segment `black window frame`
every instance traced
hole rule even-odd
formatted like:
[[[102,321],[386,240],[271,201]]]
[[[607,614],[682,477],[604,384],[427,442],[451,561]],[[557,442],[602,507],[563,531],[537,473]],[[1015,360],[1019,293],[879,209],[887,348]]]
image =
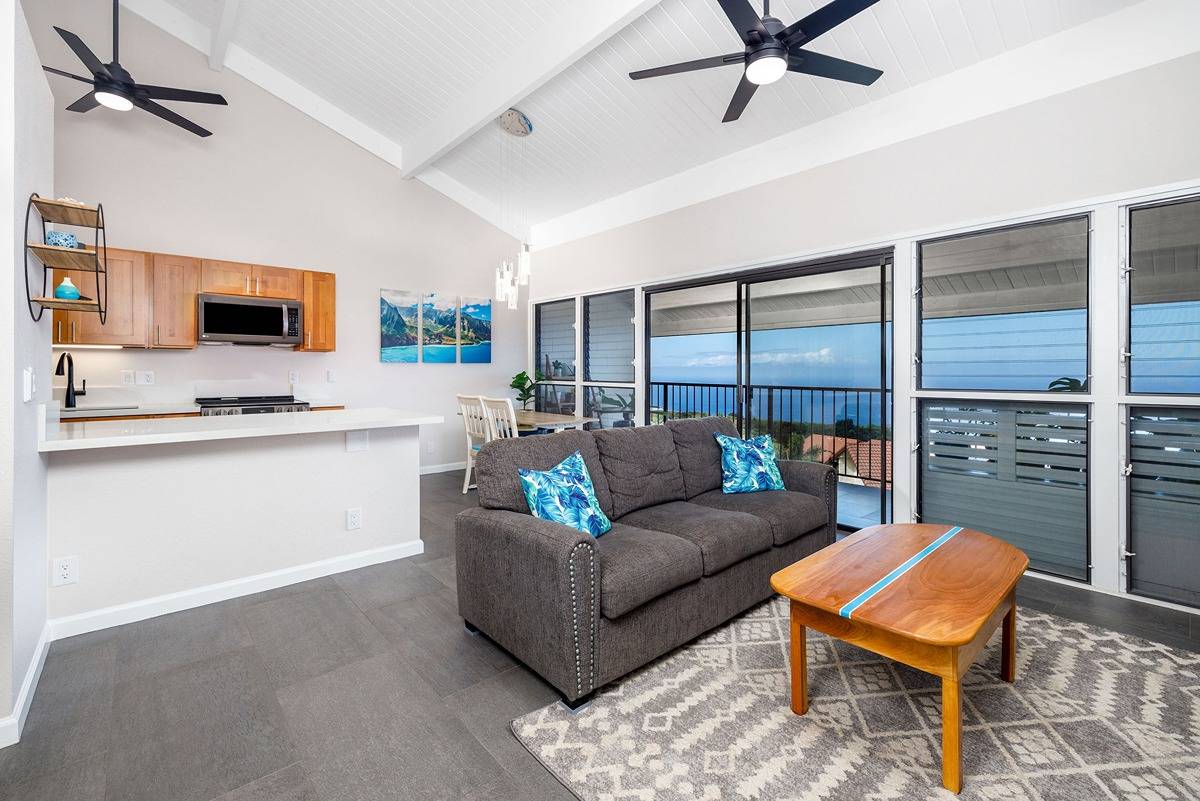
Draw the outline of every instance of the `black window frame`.
[[[534,304],[534,316],[533,357],[534,377],[540,369],[540,360],[542,353],[542,314],[543,307],[570,303],[577,312],[578,298],[563,299],[539,302]],[[573,354],[571,362],[572,366],[572,375],[555,379],[549,376],[544,377],[544,383],[574,383],[580,367],[575,361],[575,354]],[[574,337],[577,355],[580,332],[575,328]]]

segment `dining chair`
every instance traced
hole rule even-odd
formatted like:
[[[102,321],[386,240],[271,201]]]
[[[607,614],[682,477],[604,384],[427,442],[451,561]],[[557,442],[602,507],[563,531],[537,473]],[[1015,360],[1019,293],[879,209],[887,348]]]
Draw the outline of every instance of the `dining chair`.
[[[490,428],[491,437],[496,439],[503,438],[515,438],[520,436],[512,400],[508,398],[494,398],[482,397],[481,399]]]
[[[484,404],[484,399],[480,396],[458,395],[457,400],[465,428],[467,451],[462,493],[465,494],[476,485],[470,481],[475,465],[475,456],[484,443],[492,439],[492,430]]]

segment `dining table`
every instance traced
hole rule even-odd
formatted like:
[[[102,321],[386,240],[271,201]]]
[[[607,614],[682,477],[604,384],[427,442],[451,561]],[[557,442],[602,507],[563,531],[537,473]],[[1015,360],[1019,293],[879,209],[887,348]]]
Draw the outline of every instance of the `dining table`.
[[[586,423],[599,423],[599,418],[595,417],[560,414],[518,409],[515,414],[519,431],[525,432],[537,430],[552,430],[556,431],[571,428],[582,428]]]

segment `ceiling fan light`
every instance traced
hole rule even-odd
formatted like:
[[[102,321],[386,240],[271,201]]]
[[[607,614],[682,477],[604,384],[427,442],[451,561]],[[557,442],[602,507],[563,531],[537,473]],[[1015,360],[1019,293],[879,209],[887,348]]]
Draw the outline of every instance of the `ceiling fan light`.
[[[787,71],[788,65],[787,59],[776,50],[766,50],[750,54],[745,72],[747,80],[757,85],[764,85],[772,83],[782,78]]]
[[[95,98],[102,106],[119,111],[127,111],[133,109],[133,104],[130,98],[123,94],[110,90],[97,89],[94,93]]]

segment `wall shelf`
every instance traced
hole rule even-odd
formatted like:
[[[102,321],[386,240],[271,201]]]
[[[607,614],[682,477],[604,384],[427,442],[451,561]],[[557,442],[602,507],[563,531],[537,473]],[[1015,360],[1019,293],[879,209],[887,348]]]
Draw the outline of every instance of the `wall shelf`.
[[[45,198],[35,197],[32,202],[44,222],[92,228],[102,227],[100,207]]]
[[[33,192],[28,201],[25,222],[27,245],[25,249],[25,281],[28,307],[33,321],[38,322],[46,309],[97,313],[103,326],[107,316],[107,249],[103,207],[99,204],[92,206],[86,204],[43,198]],[[53,273],[55,269],[89,273],[94,276],[97,298],[59,299],[52,296],[47,286],[53,284]],[[45,244],[48,224],[73,226],[92,229],[94,236],[93,244],[78,249]],[[40,236],[30,239],[30,214],[36,212],[40,220]],[[35,295],[36,278],[31,282],[31,256],[35,262],[32,269],[41,273],[41,291]]]
[[[80,299],[70,300],[51,297],[33,297],[30,301],[45,309],[58,309],[70,311],[99,312],[101,307],[97,300],[90,299]]]

